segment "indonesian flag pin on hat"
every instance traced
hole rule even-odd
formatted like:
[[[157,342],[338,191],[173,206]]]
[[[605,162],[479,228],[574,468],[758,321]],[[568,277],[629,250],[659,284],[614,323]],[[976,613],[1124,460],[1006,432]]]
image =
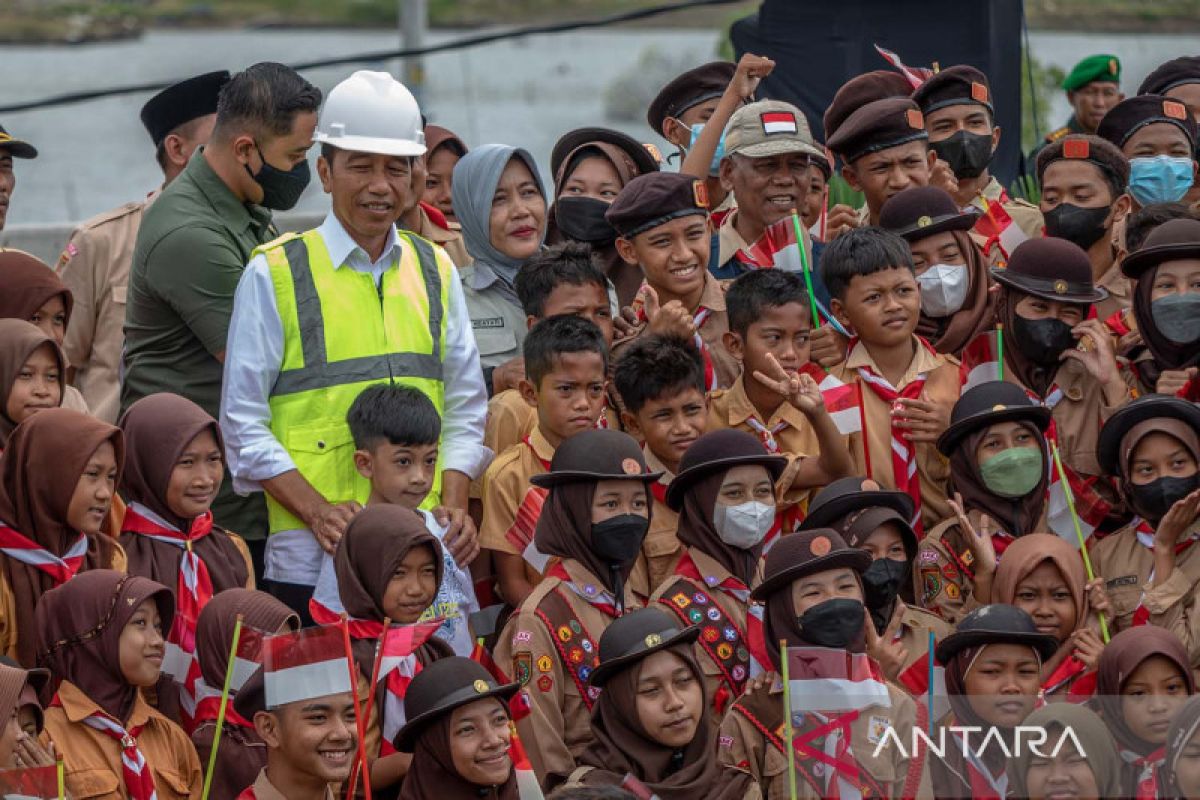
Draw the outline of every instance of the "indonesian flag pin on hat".
[[[351,691],[350,671],[340,626],[327,626],[267,637],[263,644],[263,656],[265,703],[267,709],[273,709],[288,704]]]
[[[794,113],[783,111],[777,111],[775,112],[767,112],[760,115],[763,127],[764,133],[768,134],[789,133],[796,133],[798,129]]]
[[[811,157],[823,157],[823,152],[814,140],[808,123],[802,112],[792,104],[776,100],[761,100],[741,107],[732,115],[726,128],[725,139],[726,155],[739,155],[751,158],[757,158],[796,153]]]

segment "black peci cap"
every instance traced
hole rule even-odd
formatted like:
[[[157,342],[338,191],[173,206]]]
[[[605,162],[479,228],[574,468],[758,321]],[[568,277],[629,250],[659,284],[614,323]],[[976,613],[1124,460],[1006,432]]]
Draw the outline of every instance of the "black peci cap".
[[[140,118],[156,148],[174,130],[185,123],[216,112],[218,99],[221,90],[231,77],[228,71],[223,70],[202,74],[173,84],[152,97],[141,109]]]

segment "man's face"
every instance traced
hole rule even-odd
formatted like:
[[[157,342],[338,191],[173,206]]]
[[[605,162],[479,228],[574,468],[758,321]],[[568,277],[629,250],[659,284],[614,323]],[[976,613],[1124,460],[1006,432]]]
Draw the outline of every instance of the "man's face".
[[[262,167],[264,161],[279,170],[290,171],[306,158],[308,152],[312,145],[318,118],[316,112],[299,112],[294,115],[291,128],[288,134],[282,136],[264,137],[259,141],[255,142],[247,135],[238,138],[250,141],[248,147],[235,146],[248,157],[247,166],[251,173],[257,173]],[[252,202],[259,203],[263,198],[263,189],[254,181],[249,181],[253,186],[248,189],[248,197]]]
[[[318,173],[325,192],[331,194],[334,213],[350,234],[357,239],[373,239],[386,235],[399,215],[408,208],[414,193],[410,158],[350,151],[335,151],[331,162],[323,157],[318,160]]]
[[[347,692],[288,704],[269,712],[261,712],[255,715],[255,728],[268,747],[279,751],[282,761],[293,771],[308,780],[330,783],[340,783],[348,778],[357,744],[354,705],[351,693]]]
[[[1068,100],[1074,111],[1076,119],[1087,133],[1094,133],[1105,114],[1125,98],[1116,83],[1104,81],[1089,83],[1079,89],[1067,92]]]
[[[739,217],[753,230],[760,230],[789,215],[792,211],[804,209],[810,187],[809,178],[810,159],[803,152],[753,158],[736,154],[722,160],[720,168],[721,183],[726,190],[733,192],[737,201]]]
[[[1193,148],[1187,137],[1177,125],[1165,122],[1147,124],[1135,132],[1122,146],[1122,150],[1127,158],[1149,158],[1162,155],[1173,157],[1192,158]]]
[[[708,218],[703,214],[694,214],[675,218],[629,239],[621,237],[616,240],[617,251],[628,264],[640,264],[650,285],[658,291],[665,291],[676,296],[686,296],[698,290],[703,286],[711,249],[711,237]]]
[[[13,165],[13,157],[7,149],[0,149],[0,230],[3,230],[16,180]]]
[[[882,150],[861,157],[851,164],[843,166],[842,174],[853,189],[863,192],[872,215],[877,215],[887,199],[909,187],[927,185],[937,155],[929,149],[925,141],[918,140]]]
[[[930,143],[944,140],[961,130],[980,135],[993,135],[994,128],[986,108],[976,103],[962,103],[937,109],[925,115],[925,124]]]
[[[1080,159],[1061,159],[1048,165],[1043,175],[1040,208],[1043,214],[1063,203],[1067,203],[1086,208],[1106,207],[1112,204],[1114,199],[1108,184],[1096,165]]]

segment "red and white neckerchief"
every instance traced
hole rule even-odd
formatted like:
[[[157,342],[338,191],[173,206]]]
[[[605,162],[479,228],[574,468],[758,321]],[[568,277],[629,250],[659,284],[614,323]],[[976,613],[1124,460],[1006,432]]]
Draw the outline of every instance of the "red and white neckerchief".
[[[1073,654],[1063,660],[1056,668],[1051,675],[1044,680],[1041,687],[1041,693],[1043,697],[1054,694],[1087,670],[1087,666]],[[1082,700],[1071,700],[1071,702],[1082,702]],[[1072,692],[1072,696],[1079,693]]]
[[[1146,756],[1140,756],[1133,752],[1122,749],[1121,756],[1126,762],[1131,764],[1138,769],[1135,800],[1154,800],[1158,797],[1157,786],[1157,770],[1165,758],[1165,748],[1160,747]]]
[[[117,741],[121,748],[121,759],[123,783],[130,800],[158,800],[152,773],[136,741],[142,730],[142,726],[137,726],[128,730],[114,719],[101,711],[96,711],[81,721],[85,725]],[[50,705],[61,707],[61,700],[56,694]]]
[[[750,601],[750,589],[735,577],[730,576],[719,582],[715,576],[703,576],[688,551],[685,549],[676,566],[674,573],[677,577],[686,578],[711,590],[719,590],[747,609],[745,643],[750,655],[749,676],[755,677],[768,671],[766,665],[771,663],[767,654],[765,635],[763,624],[763,606]]]
[[[1154,528],[1146,521],[1139,517],[1134,519],[1134,529],[1138,542],[1153,554],[1154,548]],[[1145,605],[1145,593],[1143,589],[1138,605],[1133,614],[1132,622],[1134,626],[1149,624],[1150,618],[1150,612]],[[1193,534],[1185,541],[1176,543],[1175,552],[1177,556],[1189,549],[1200,537],[1200,533]],[[1145,583],[1153,583],[1155,575],[1153,566],[1145,582]]]
[[[789,421],[781,420],[769,428],[754,415],[747,417],[745,421],[758,435],[768,453],[774,455],[779,453],[780,449],[775,436],[789,426]]]
[[[892,465],[895,488],[908,494],[914,500],[914,514],[911,524],[919,539],[923,535],[920,479],[917,470],[916,445],[909,440],[907,430],[897,426],[898,418],[893,415],[890,419]],[[862,382],[881,400],[888,404],[892,411],[902,410],[899,399],[917,399],[924,388],[927,377],[926,373],[921,373],[899,391],[867,364],[856,369]],[[857,338],[851,338],[849,345],[849,353],[858,342]],[[928,344],[921,340],[921,346],[928,348]]]
[[[551,463],[548,459],[543,459],[537,452],[530,440],[530,436],[527,435],[521,440],[529,449],[538,463],[540,463],[545,471],[549,472],[551,467]]]
[[[558,578],[565,586],[582,599],[615,620],[619,615],[616,606],[616,599],[614,593],[590,583],[580,588],[569,575],[560,561],[552,565],[546,572],[546,577]]]
[[[713,311],[705,306],[698,306],[696,310],[692,315],[694,328],[693,343],[702,356],[704,366],[706,391],[710,392],[720,388],[709,349],[699,331]],[[646,314],[644,305],[640,305],[637,310],[638,321],[649,322]],[[648,284],[643,283],[643,289]]]
[[[972,800],[1004,800],[1007,794],[1008,784],[1008,777],[1005,771],[998,776],[993,775],[979,755],[968,747],[963,734],[953,731],[951,732],[958,740],[959,746],[964,757],[972,792]]]
[[[824,752],[827,762],[814,764],[814,771],[820,770],[819,774],[823,774],[825,787],[821,796],[827,800],[862,800],[863,794],[856,781],[850,780],[845,773],[850,772],[855,779],[862,774],[862,769],[859,765],[851,749],[848,739],[849,728],[835,725],[831,731],[824,737]],[[830,718],[816,712],[808,712],[823,725],[831,722]]]
[[[5,523],[0,522],[0,551],[7,556],[39,570],[50,576],[57,586],[72,578],[83,564],[88,547],[87,537],[81,533],[79,538],[62,557],[56,556]]]

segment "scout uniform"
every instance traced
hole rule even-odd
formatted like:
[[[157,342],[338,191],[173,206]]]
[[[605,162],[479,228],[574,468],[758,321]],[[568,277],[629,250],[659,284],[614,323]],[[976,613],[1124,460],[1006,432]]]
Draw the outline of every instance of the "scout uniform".
[[[265,766],[259,773],[253,784],[238,795],[237,800],[288,800],[287,796],[274,786],[268,778]],[[332,786],[326,787],[325,800],[334,800],[335,796]]]
[[[1200,659],[1200,615],[1195,608],[1197,585],[1200,581],[1200,549],[1195,546],[1200,537],[1200,518],[1193,520],[1177,544],[1175,568],[1166,581],[1156,580],[1154,574],[1154,524],[1138,515],[1128,525],[1096,544],[1091,550],[1094,574],[1104,578],[1113,609],[1113,632],[1148,623],[1172,631],[1187,649],[1194,664]],[[1138,440],[1151,432],[1144,423],[1160,420],[1163,424],[1154,429],[1171,435],[1171,427],[1183,426],[1200,432],[1200,411],[1195,404],[1175,397],[1148,395],[1135,400],[1114,414],[1105,425],[1100,434],[1100,458],[1106,474],[1117,478],[1124,486],[1124,493],[1129,497],[1129,461]],[[1141,435],[1132,441],[1125,441],[1130,432]]]
[[[656,172],[636,177],[623,188],[606,213],[606,218],[622,238],[629,239],[676,218],[693,215],[707,215],[707,198],[701,181],[678,173]],[[729,385],[735,380],[739,370],[738,362],[723,348],[722,337],[729,330],[723,284],[706,271],[702,291],[697,307],[689,310],[695,323],[694,341],[705,362],[706,388],[710,390]],[[634,334],[613,345],[614,357],[623,345],[648,330],[648,324],[643,324]],[[640,321],[646,323],[643,309],[634,304]]]
[[[743,106],[733,113],[726,128],[726,157],[737,155],[750,159],[799,154],[811,159],[824,159],[824,151],[816,144],[804,114],[792,104],[775,100],[764,100]],[[720,279],[732,279],[756,266],[745,264],[737,254],[757,242],[746,242],[737,228],[739,211],[734,210],[724,218],[716,235],[718,247],[715,261],[710,259],[709,270]],[[802,224],[803,245],[810,254],[810,270],[815,270],[811,237]],[[744,198],[738,203],[743,206],[748,199],[757,202],[754,198]]]
[[[440,211],[422,201],[418,206],[419,216],[419,225],[412,232],[444,249],[455,266],[460,270],[471,264],[472,260],[466,249],[461,233],[452,228]]]
[[[666,504],[666,495],[669,484],[675,478],[648,447],[643,446],[643,453],[649,469],[662,475],[650,487],[653,505],[651,523],[629,582],[635,593],[640,599],[649,599],[673,572],[683,549],[676,535],[679,513]]]
[[[950,518],[933,528],[920,544],[915,562],[914,593],[920,605],[950,623],[957,622],[978,605],[986,604],[991,598],[975,598],[974,592],[973,552],[968,539],[968,532],[962,530],[956,518]],[[1050,424],[1051,412],[1044,406],[1036,404],[1016,385],[1000,382],[987,382],[968,390],[953,407],[950,426],[937,439],[937,448],[949,459],[962,452],[970,462],[976,455],[960,450],[965,436],[998,423],[1008,421],[1027,421],[1044,434]],[[1040,520],[1027,522],[1027,528],[1019,531],[997,530],[992,537],[997,559],[1015,536],[1043,529],[1044,511]],[[981,511],[964,507],[972,524],[978,530]],[[992,523],[1004,522],[993,518]]]
[[[832,751],[839,762],[853,761],[858,769],[855,789],[865,797],[931,797],[928,769],[923,755],[905,759],[896,747],[879,748],[884,730],[891,728],[904,744],[912,741],[912,726],[926,724],[924,709],[898,688],[885,683],[889,703],[866,706],[849,723],[849,740],[838,743],[812,735],[815,729],[836,721],[838,713],[793,712],[797,797],[808,798],[846,797],[831,781],[837,778],[812,754]],[[785,748],[785,701],[781,679],[738,697],[721,725],[717,760],[726,767],[747,770],[757,779],[767,800],[789,798],[788,760]],[[766,603],[766,618],[789,617],[793,628],[797,625],[790,591],[794,581],[811,574],[847,567],[861,575],[870,563],[870,555],[848,547],[835,530],[820,528],[785,536],[767,556],[763,582],[751,593],[755,600]],[[790,646],[806,646],[798,630],[779,631],[767,629],[768,638],[785,635]],[[779,604],[787,613],[772,611]],[[793,682],[805,676],[789,675]],[[773,662],[780,657],[772,650]]]
[[[510,618],[499,637],[495,652],[495,662],[521,684],[530,701],[530,713],[516,723],[536,773],[544,782],[549,775],[570,775],[575,760],[590,741],[590,713],[599,691],[587,683],[598,662],[597,642],[607,626],[622,613],[641,606],[626,579],[636,557],[633,553],[625,564],[615,564],[592,547],[590,530],[564,529],[557,521],[547,524],[544,519],[538,526],[537,547],[563,560],[547,569],[547,575]],[[620,432],[599,430],[582,432],[565,441],[554,454],[550,472],[533,476],[529,482],[548,493],[543,517],[557,501],[552,489],[559,485],[607,480],[637,480],[649,485],[661,475],[648,472],[640,449],[632,438]],[[599,575],[601,564],[624,571],[625,581],[610,585],[610,575]]]
[[[1109,83],[1120,84],[1121,63],[1115,55],[1098,54],[1086,57],[1076,64],[1068,74],[1061,85],[1063,90],[1069,93],[1083,88],[1090,83]],[[1077,119],[1073,112],[1066,124],[1048,133],[1042,142],[1029,153],[1027,173],[1037,174],[1036,164],[1040,151],[1047,146],[1061,140],[1071,134],[1082,134],[1091,133]]]
[[[770,669],[762,629],[761,608],[750,606],[750,587],[702,548],[693,544],[686,547],[673,572],[659,587],[652,600],[678,618],[681,624],[698,626],[699,638],[696,644],[696,656],[704,674],[706,694],[712,705],[714,724],[718,724],[733,700],[741,695],[749,678]],[[749,434],[727,430],[706,433],[686,451],[680,464],[681,470],[667,490],[665,501],[677,513],[683,511],[686,497],[697,482],[741,465],[759,465],[767,469],[773,481],[778,481],[787,466],[787,460],[780,456],[767,454]]]

